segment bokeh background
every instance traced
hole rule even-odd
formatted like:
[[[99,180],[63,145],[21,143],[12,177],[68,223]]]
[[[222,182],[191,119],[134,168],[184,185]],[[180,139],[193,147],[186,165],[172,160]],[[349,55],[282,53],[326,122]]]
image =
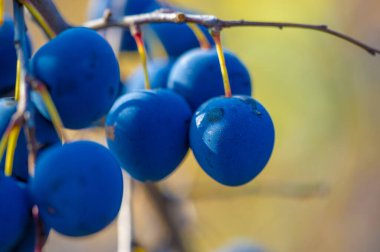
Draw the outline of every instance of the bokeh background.
[[[242,241],[262,247],[264,251],[283,252],[313,251],[335,252],[380,251],[380,56],[374,57],[359,48],[338,39],[319,32],[295,29],[257,28],[236,28],[223,30],[222,36],[225,47],[236,53],[247,66],[254,80],[254,97],[261,101],[272,115],[276,129],[276,144],[271,160],[263,172],[251,183],[239,188],[229,188],[219,185],[206,176],[196,163],[190,153],[180,168],[165,181],[159,184],[160,188],[178,201],[172,218],[181,217],[182,229],[189,251],[216,251],[227,244]],[[352,36],[380,49],[380,2],[376,0],[322,0],[316,1],[294,0],[208,0],[170,1],[183,7],[214,15],[224,19],[242,19],[264,21],[283,21],[316,24],[327,24],[332,28]],[[83,239],[72,239],[52,234],[44,251],[117,251],[117,229],[114,223],[102,233]],[[134,208],[136,235],[141,243],[149,247],[166,237],[165,231],[153,210],[149,199],[142,190],[136,190],[134,197]],[[79,25],[86,20],[88,0],[54,0],[69,22]],[[130,73],[139,63],[135,54],[122,59],[122,70],[124,75]],[[30,24],[30,30],[36,50],[45,41],[44,36],[34,24]]]

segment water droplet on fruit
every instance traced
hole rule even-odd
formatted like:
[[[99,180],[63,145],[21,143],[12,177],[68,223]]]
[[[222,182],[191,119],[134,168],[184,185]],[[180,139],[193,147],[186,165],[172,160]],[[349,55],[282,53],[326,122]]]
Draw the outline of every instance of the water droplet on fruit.
[[[203,113],[197,116],[196,117],[196,124],[198,128],[201,124],[205,116],[205,113]]]
[[[215,108],[211,110],[206,113],[207,120],[210,122],[215,122],[219,121],[223,118],[224,114],[224,109],[222,108]]]

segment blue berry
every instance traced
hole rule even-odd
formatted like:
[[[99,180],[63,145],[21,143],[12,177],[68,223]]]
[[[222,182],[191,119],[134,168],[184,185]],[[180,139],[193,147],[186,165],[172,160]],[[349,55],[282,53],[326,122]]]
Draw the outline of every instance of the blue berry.
[[[9,251],[21,238],[31,220],[31,202],[28,196],[26,189],[19,185],[13,178],[0,175],[0,246],[0,251]]]
[[[37,159],[35,175],[31,181],[30,189],[34,199],[40,211],[41,216],[48,226],[65,235],[72,236],[85,236],[99,231],[112,222],[117,215],[121,204],[123,189],[123,184],[121,170],[116,160],[110,151],[104,147],[96,143],[87,141],[78,141],[59,146],[49,148]]]
[[[168,88],[172,89],[186,99],[193,111],[194,111],[203,103],[209,99],[224,94],[223,83],[217,52],[215,48],[207,50],[203,49],[194,49],[182,55],[175,63],[169,76]],[[225,50],[224,54],[230,80],[231,88],[233,94],[251,95],[251,79],[248,70],[235,54]]]
[[[28,224],[20,239],[17,241],[16,245],[12,248],[13,250],[12,251],[32,252],[36,251],[35,250],[36,239],[35,241],[35,239],[36,237],[34,221],[35,220],[31,219]]]
[[[108,145],[112,151],[117,157],[122,167],[134,178],[141,181],[158,181],[169,175],[179,164],[183,159],[188,149],[188,128],[191,117],[191,112],[185,101],[179,96],[170,90],[162,89],[155,89],[157,90],[138,91],[127,94],[119,98],[112,108],[106,120],[107,140]]]
[[[86,127],[106,114],[117,97],[118,93],[120,79],[118,62],[109,44],[102,37],[92,30],[84,28],[71,28],[61,33],[55,38],[39,49],[32,59],[32,71],[35,76],[47,85],[53,100],[63,121],[64,126],[68,128],[77,129]],[[38,109],[44,116],[48,118],[48,112],[41,99],[38,95],[34,94],[32,98]]]
[[[190,130],[190,146],[196,159],[205,172],[219,183],[230,186],[237,186],[247,183],[257,176],[263,169],[269,160],[273,149],[275,136],[274,127],[270,116],[263,106],[257,101],[247,96],[234,96],[231,98],[219,97],[211,99],[200,107],[196,112],[192,120]]]

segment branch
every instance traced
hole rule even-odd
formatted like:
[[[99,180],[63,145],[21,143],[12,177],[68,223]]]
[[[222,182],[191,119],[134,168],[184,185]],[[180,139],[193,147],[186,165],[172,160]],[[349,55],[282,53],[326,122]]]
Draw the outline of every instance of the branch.
[[[326,25],[314,25],[283,22],[267,22],[236,20],[223,20],[211,15],[196,15],[183,13],[165,9],[161,9],[150,13],[137,15],[126,16],[120,19],[114,19],[110,17],[98,19],[86,22],[83,26],[97,30],[109,27],[123,27],[128,28],[134,25],[139,25],[153,23],[195,23],[206,27],[210,29],[218,29],[234,27],[242,27],[246,26],[253,27],[272,27],[281,29],[284,28],[297,28],[313,30],[323,32],[342,39],[363,49],[373,55],[380,54],[380,50],[372,47],[358,40],[344,34],[328,28]],[[49,28],[52,30],[51,33],[57,34],[71,26],[65,20],[56,7],[52,0],[17,0],[21,3],[25,5],[46,33],[53,38],[52,34],[49,35]],[[47,28],[45,24],[49,24]]]
[[[201,25],[211,29],[219,29],[235,27],[272,27],[281,29],[286,28],[298,28],[318,31],[329,34],[342,39],[359,47],[365,50],[372,55],[380,54],[380,50],[367,45],[360,41],[344,34],[328,28],[326,25],[314,25],[294,23],[278,22],[263,22],[239,20],[226,20],[218,19],[217,17],[208,15],[199,15],[187,14],[179,12],[173,12],[169,10],[163,9],[149,13],[137,15],[126,16],[120,19],[113,19],[112,17],[107,19],[97,19],[86,22],[83,26],[97,30],[112,27],[123,27],[128,28],[134,25],[140,25],[154,23],[193,23]]]
[[[55,34],[58,34],[64,30],[70,27],[70,26],[65,20],[56,7],[53,1],[49,0],[14,0],[24,5],[32,15],[36,21],[50,38],[54,37]]]

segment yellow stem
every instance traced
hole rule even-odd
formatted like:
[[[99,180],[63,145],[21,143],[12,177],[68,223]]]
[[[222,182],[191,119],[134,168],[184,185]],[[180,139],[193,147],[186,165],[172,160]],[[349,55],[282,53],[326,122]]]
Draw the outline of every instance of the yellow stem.
[[[17,146],[17,143],[21,128],[19,125],[15,125],[11,130],[9,134],[8,144],[7,149],[6,159],[5,166],[5,175],[7,176],[11,176],[12,174],[14,157],[15,153],[15,150]]]
[[[18,58],[17,63],[17,68],[16,77],[15,94],[15,100],[18,101],[19,101],[20,97],[20,90],[21,74],[21,62]]]
[[[145,89],[149,90],[151,87],[147,65],[147,55],[142,37],[142,35],[140,31],[133,33],[134,40],[135,39],[138,50],[142,64],[144,73],[145,83]]]
[[[40,94],[47,109],[53,124],[57,132],[61,137],[63,143],[67,142],[68,139],[66,135],[63,130],[64,127],[58,112],[54,103],[48,91],[44,85],[40,84],[39,84],[37,88],[38,93]]]
[[[5,4],[4,0],[0,0],[0,26],[3,24],[4,20]]]
[[[9,132],[7,131],[5,131],[0,141],[0,162],[2,161],[7,145],[9,136]]]
[[[211,48],[210,44],[207,38],[204,33],[197,24],[191,23],[187,23],[188,26],[192,31],[197,39],[199,43],[201,48],[207,49]]]
[[[39,12],[29,1],[25,0],[21,0],[20,2],[24,5],[42,28],[49,37],[49,38],[53,38],[57,35],[56,34],[43,17]]]
[[[224,87],[226,97],[231,97],[232,95],[229,78],[224,56],[223,49],[220,37],[220,33],[218,32],[212,32],[213,39],[214,39],[217,52],[219,60]]]

